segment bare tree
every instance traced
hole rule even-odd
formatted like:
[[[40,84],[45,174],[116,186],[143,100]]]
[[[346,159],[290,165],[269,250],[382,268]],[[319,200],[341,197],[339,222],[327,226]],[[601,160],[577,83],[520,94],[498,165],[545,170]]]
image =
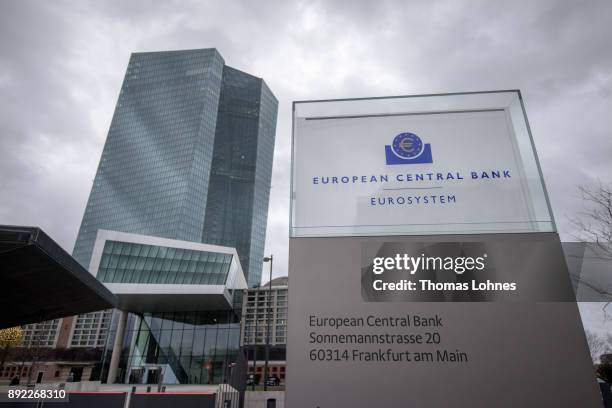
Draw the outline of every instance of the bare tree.
[[[612,261],[612,185],[607,185],[600,181],[594,186],[578,186],[578,192],[584,203],[584,210],[569,219],[575,231],[573,235],[575,239],[587,245],[591,253],[599,259]],[[601,298],[605,300],[602,306],[604,321],[611,319],[608,310],[612,296],[612,277],[601,282],[590,281],[579,275],[578,280],[580,285],[587,287]]]
[[[596,187],[579,186],[578,189],[581,197],[585,203],[585,209],[576,216],[569,219],[576,230],[574,237],[580,241],[594,245],[597,250],[598,255],[612,258],[612,186],[599,182]]]
[[[592,331],[586,330],[585,333],[587,341],[590,351],[593,362],[596,363],[600,360],[601,355],[609,353],[612,349],[612,345],[610,342],[611,338],[609,335],[607,336],[600,335]]]

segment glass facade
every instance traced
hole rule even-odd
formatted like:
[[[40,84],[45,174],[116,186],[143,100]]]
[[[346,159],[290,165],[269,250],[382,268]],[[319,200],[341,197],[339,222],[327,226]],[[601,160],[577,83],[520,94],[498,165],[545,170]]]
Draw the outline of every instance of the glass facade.
[[[137,53],[131,56],[74,248],[73,257],[88,269],[97,232],[101,229],[232,247],[236,249],[249,286],[260,282],[264,248],[278,102],[263,80],[229,67],[215,49]],[[193,320],[194,330],[179,330],[170,335],[170,343],[166,342],[168,333],[146,329],[157,319],[130,315],[130,336],[138,340],[131,344],[129,356],[147,355],[139,364],[160,364],[165,359],[175,366],[174,375],[178,382],[206,383],[219,380],[220,354],[231,355],[228,350],[239,343],[239,328],[199,323],[200,312],[193,312],[192,317],[180,317],[177,321],[184,325]],[[105,247],[97,277],[106,282],[176,284],[224,284],[232,256],[202,252],[114,242]],[[77,336],[99,344],[108,333],[107,352],[114,336],[107,318],[104,326],[94,328],[100,337],[94,341],[84,328]],[[193,335],[193,354],[174,346],[183,343],[183,333],[187,337]],[[92,314],[77,317],[76,326],[82,328],[93,318]],[[226,325],[240,313],[240,307],[227,313]],[[134,363],[129,358],[120,366],[129,371]],[[237,292],[233,303],[240,305],[242,294]],[[213,342],[209,333],[220,333],[220,339]],[[126,371],[125,382],[133,379]],[[181,360],[189,354],[188,362]],[[175,321],[164,316],[162,320]]]
[[[101,282],[118,283],[178,284],[197,285],[221,285],[225,283],[231,265],[232,255],[222,253],[201,251],[152,245],[113,241],[106,241],[100,262],[97,277]]]
[[[219,100],[224,61],[215,49],[202,50],[138,53],[132,54],[120,93],[73,253],[74,258],[87,268],[98,228],[191,241],[201,240],[207,198]]]
[[[163,382],[167,384],[179,383],[200,384],[218,384],[227,381],[231,374],[232,364],[236,360],[239,350],[240,324],[233,311],[147,313],[140,315],[130,314],[124,339],[124,349],[121,357],[120,376],[122,382],[134,384],[145,383],[157,383],[159,372],[163,373]],[[110,359],[111,351],[109,347],[105,354],[106,364]],[[107,363],[104,370],[108,369]]]
[[[88,268],[97,231],[103,229],[235,247],[249,284],[260,283],[265,236],[278,102],[263,80],[225,65],[222,56],[214,49],[140,53],[132,53],[73,252],[74,258]]]
[[[227,66],[223,70],[215,141],[202,242],[237,248],[243,271],[248,272],[247,278],[249,286],[260,283],[261,277],[272,165],[277,108],[278,102],[262,80]]]

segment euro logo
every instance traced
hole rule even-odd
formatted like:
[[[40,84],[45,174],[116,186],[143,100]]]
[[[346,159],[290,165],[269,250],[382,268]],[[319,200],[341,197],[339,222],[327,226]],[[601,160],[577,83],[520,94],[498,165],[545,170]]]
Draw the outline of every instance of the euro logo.
[[[420,138],[420,137],[413,133],[405,132],[397,135],[393,140],[391,145],[385,145],[386,161],[386,165],[407,164],[420,164],[433,163],[431,148],[431,144],[424,144]]]

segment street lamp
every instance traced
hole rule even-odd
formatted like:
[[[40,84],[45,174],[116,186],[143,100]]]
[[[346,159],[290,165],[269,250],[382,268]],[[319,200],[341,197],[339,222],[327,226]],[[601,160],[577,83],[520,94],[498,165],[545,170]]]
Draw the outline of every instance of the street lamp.
[[[258,321],[259,314],[258,305],[258,295],[255,296],[254,316],[255,328],[253,334],[253,338],[252,342],[253,346],[253,354],[252,356],[253,360],[252,371],[253,369],[253,374],[252,391],[255,391],[256,373],[257,348]],[[259,284],[255,284],[252,288],[259,288]]]
[[[272,254],[268,257],[263,257],[263,263],[270,262],[270,267],[268,294],[267,301],[266,324],[266,337],[265,354],[264,377],[264,391],[267,391],[268,367],[269,357],[270,335],[270,317],[272,297],[272,278],[273,258]]]

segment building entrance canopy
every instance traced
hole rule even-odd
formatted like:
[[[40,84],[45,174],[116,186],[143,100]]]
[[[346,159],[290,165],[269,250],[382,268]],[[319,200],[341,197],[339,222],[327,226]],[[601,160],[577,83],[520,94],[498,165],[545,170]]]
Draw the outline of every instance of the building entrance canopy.
[[[0,286],[3,290],[0,299],[0,328],[15,326],[111,308],[116,305],[117,298],[102,284],[47,235],[40,228],[16,226],[0,226]]]

